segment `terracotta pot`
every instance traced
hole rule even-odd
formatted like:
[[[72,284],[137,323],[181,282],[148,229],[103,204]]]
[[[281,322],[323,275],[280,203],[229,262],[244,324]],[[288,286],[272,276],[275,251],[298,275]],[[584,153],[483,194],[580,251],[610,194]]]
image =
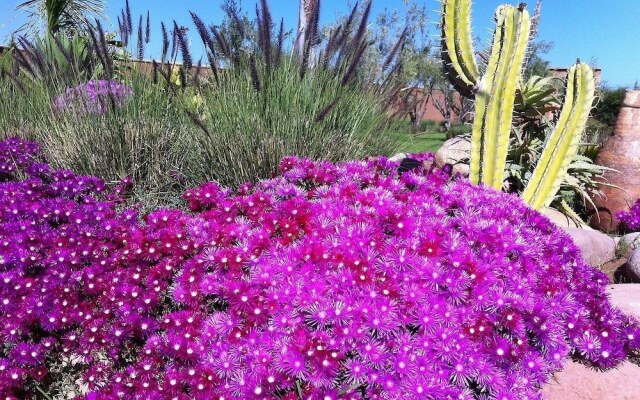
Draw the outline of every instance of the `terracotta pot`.
[[[615,216],[616,212],[627,210],[640,196],[640,90],[628,90],[626,94],[614,128],[614,133],[604,144],[596,160],[597,164],[617,170],[619,172],[607,171],[604,176],[604,181],[618,188],[601,185],[600,188],[606,196],[595,199],[595,203],[599,210],[599,218],[594,215],[592,222],[592,227],[609,232],[614,231],[617,227],[618,222]]]

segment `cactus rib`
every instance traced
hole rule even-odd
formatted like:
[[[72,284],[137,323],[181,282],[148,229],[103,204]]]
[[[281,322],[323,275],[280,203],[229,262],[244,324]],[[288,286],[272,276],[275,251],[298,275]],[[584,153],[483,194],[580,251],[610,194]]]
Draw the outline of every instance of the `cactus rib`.
[[[470,13],[471,0],[442,0],[442,6],[443,10],[441,24],[441,54],[444,64],[445,72],[452,85],[463,95],[472,99],[475,95],[475,87],[480,75],[474,52],[470,21],[471,11]]]
[[[594,85],[593,72],[589,66],[585,64],[578,63],[570,69],[565,102],[557,125],[547,142],[530,180],[522,195],[523,200],[530,204],[534,209],[541,210],[549,206],[562,182],[570,164],[577,151],[581,135],[584,130],[594,99]]]
[[[477,93],[471,155],[470,179],[475,183],[481,182],[501,190],[510,134],[516,89],[520,76],[520,71],[527,47],[530,23],[527,11],[518,9],[512,6],[502,6],[497,10],[496,19],[497,23],[493,41],[492,51],[486,73],[482,79],[481,90]]]

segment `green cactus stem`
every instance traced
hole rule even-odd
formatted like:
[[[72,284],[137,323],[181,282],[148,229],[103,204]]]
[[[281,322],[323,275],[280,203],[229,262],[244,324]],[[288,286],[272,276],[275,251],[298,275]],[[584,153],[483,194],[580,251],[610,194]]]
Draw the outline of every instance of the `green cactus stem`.
[[[471,29],[471,0],[442,0],[441,39],[441,55],[444,62],[445,73],[457,91],[466,97],[473,98],[475,94],[475,87],[480,77],[479,67],[476,62]]]
[[[486,71],[480,82],[476,96],[475,115],[472,138],[470,178],[473,183],[483,183],[500,190],[502,186],[513,116],[515,96],[528,43],[530,27],[530,19],[526,9],[506,5],[498,8],[496,15],[496,29],[494,33],[492,49]]]
[[[471,0],[442,0],[442,55],[445,72],[456,89],[463,95],[476,100],[470,160],[470,180],[474,183],[482,183],[498,189],[502,189],[515,103],[531,29],[531,21],[523,3],[516,7],[504,4],[496,10],[496,25],[491,52],[484,74],[480,76],[478,64],[474,54],[470,24]],[[579,63],[570,70],[567,94],[557,127],[549,138],[529,183],[521,197],[533,207],[540,210],[550,204],[561,183],[574,156],[592,104],[594,95],[593,73],[587,65]]]
[[[537,165],[527,186],[522,195],[523,200],[530,204],[534,209],[542,210],[550,205],[566,174],[569,166],[577,151],[581,135],[584,130],[594,99],[595,86],[592,69],[586,64],[578,62],[569,72],[565,101],[557,124],[553,132],[548,139]]]

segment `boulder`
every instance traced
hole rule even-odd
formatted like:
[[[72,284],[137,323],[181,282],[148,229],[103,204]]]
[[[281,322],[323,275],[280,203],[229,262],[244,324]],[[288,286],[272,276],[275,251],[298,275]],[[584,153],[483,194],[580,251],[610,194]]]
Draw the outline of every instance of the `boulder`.
[[[447,164],[451,164],[453,167],[453,173],[459,173],[464,176],[468,176],[470,171],[469,164],[469,160],[471,149],[471,138],[467,135],[461,135],[445,141],[439,150],[435,154],[435,162],[436,166],[441,167]]]
[[[630,233],[621,237],[618,242],[618,245],[632,250],[639,249],[640,249],[640,232],[633,232],[635,233]]]
[[[631,252],[630,256],[624,267],[625,273],[628,279],[636,283],[640,283],[640,249],[636,249]]]
[[[548,208],[544,211],[544,215],[548,217],[554,224],[560,227],[584,228],[589,229],[588,227],[580,225],[580,226],[574,221],[561,212],[555,209]]]
[[[628,210],[635,201],[640,198],[640,145],[640,90],[627,90],[622,106],[615,125],[613,135],[605,142],[596,159],[597,164],[613,169],[605,172],[603,178],[603,183],[600,188],[604,195],[593,199],[599,211],[599,216],[592,217],[592,227],[608,232],[614,231],[617,227],[618,221],[615,217],[616,212]]]
[[[403,153],[399,153],[389,158],[389,161],[394,161],[394,162],[398,161],[402,161],[404,159],[408,157],[407,154]]]
[[[607,286],[607,293],[609,294],[611,303],[628,315],[632,316],[640,320],[640,284],[613,284]]]
[[[569,361],[561,371],[557,372],[543,388],[543,396],[549,400],[634,400],[639,398],[640,388],[640,367],[630,362],[626,361],[616,368],[605,371],[598,371],[581,364]],[[640,318],[640,284],[619,284],[607,286],[611,302],[627,314]]]
[[[613,238],[598,231],[571,227],[562,227],[563,230],[571,236],[574,242],[578,247],[585,262],[594,267],[598,267],[615,258],[616,252],[616,244]]]
[[[616,368],[602,372],[575,362],[568,362],[562,370],[554,375],[551,379],[543,388],[544,399],[551,400],[637,400],[640,393],[640,367],[627,361]]]

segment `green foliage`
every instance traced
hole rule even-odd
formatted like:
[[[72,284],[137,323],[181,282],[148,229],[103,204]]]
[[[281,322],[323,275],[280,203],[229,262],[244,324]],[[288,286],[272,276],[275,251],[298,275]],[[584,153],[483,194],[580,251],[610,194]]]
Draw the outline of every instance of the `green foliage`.
[[[625,96],[625,89],[623,88],[614,89],[602,88],[600,91],[599,100],[593,112],[593,117],[600,122],[608,126],[613,127],[615,123]]]
[[[203,179],[214,179],[226,185],[236,186],[244,182],[268,177],[277,171],[278,163],[283,156],[293,154],[305,157],[335,161],[377,154],[389,154],[393,149],[392,143],[379,134],[386,121],[375,98],[356,84],[344,85],[329,72],[316,70],[300,79],[297,63],[288,56],[282,64],[260,78],[260,90],[256,90],[250,66],[241,67],[220,76],[220,82],[209,90],[202,90],[205,117],[200,121],[202,129],[193,135],[200,153],[194,165],[201,168],[195,173]],[[265,67],[259,64],[257,68],[261,70]]]
[[[88,22],[88,16],[101,17],[105,8],[105,0],[25,0],[18,4],[16,9],[25,11],[28,15],[29,21],[24,27],[31,31],[39,31],[44,24],[44,32],[49,35],[54,35],[60,32],[71,34],[80,32]]]
[[[169,172],[174,171],[180,175],[188,176],[190,149],[195,146],[191,139],[195,130],[182,111],[175,106],[175,99],[159,86],[150,85],[148,78],[135,74],[129,82],[134,92],[124,108],[114,110],[104,115],[97,115],[61,112],[52,108],[52,98],[59,94],[50,86],[42,84],[33,84],[25,94],[8,84],[0,85],[0,94],[6,101],[0,103],[0,138],[19,134],[38,141],[43,147],[48,159],[56,167],[72,169],[84,174],[91,174],[103,177],[109,182],[131,175],[142,190],[160,193],[171,191],[177,183]]]
[[[30,41],[21,38],[21,49],[32,57],[23,57],[17,74],[9,79],[0,79],[0,96],[7,101],[0,102],[0,137],[19,135],[39,142],[54,167],[65,168],[115,181],[125,176],[132,176],[136,185],[136,198],[147,204],[173,205],[175,197],[185,187],[211,178],[231,186],[271,176],[283,156],[289,154],[337,161],[381,154],[390,156],[397,145],[390,136],[389,116],[384,107],[388,102],[391,85],[372,85],[361,76],[384,80],[392,74],[366,74],[360,57],[370,43],[366,35],[366,22],[355,18],[349,31],[343,28],[344,38],[333,37],[334,47],[319,45],[318,66],[301,68],[281,44],[287,33],[280,31],[272,37],[266,17],[253,29],[261,35],[245,40],[246,46],[235,55],[229,48],[223,28],[207,39],[206,47],[216,68],[205,71],[184,66],[191,56],[183,34],[179,33],[165,46],[176,48],[172,56],[154,64],[153,76],[145,75],[132,65],[130,53],[124,50],[132,42],[130,29],[121,23],[121,39],[112,38],[99,27],[89,31],[89,39],[56,35]],[[52,101],[70,85],[93,78],[119,80],[132,87],[133,93],[125,106],[102,115],[84,115],[53,110]],[[183,65],[174,63],[182,55]],[[219,26],[230,26],[228,20]],[[338,38],[343,44],[335,47]],[[224,48],[224,54],[214,50]]]
[[[32,71],[25,68],[25,63],[21,64],[24,73],[32,79],[41,79],[53,83],[69,86],[91,79],[96,76],[100,75],[101,68],[96,65],[93,57],[89,50],[89,41],[86,37],[76,34],[70,36],[60,35],[47,35],[37,38],[30,44],[22,40],[23,47],[28,53],[25,57],[35,57],[41,60]]]
[[[528,45],[531,23],[524,4],[517,7],[506,5],[500,6],[496,12],[496,28],[493,38],[493,44],[487,65],[482,76],[474,55],[470,25],[470,0],[442,0],[442,55],[446,72],[452,84],[463,95],[475,98],[476,103],[470,162],[470,179],[474,182],[487,184],[499,189],[503,187],[507,163],[515,104],[519,105],[517,116],[522,122],[536,115],[545,111],[546,101],[552,101],[553,92],[543,78],[533,77],[523,85],[520,81]],[[584,130],[594,96],[594,83],[592,70],[589,66],[578,62],[570,71],[565,102],[556,127],[547,138],[536,165],[522,194],[523,199],[536,209],[542,209],[549,206],[564,179],[572,159],[576,154],[581,134]],[[511,177],[522,177],[526,171],[516,168]],[[530,139],[525,139],[522,144],[526,150]],[[524,150],[519,156],[533,153]]]

